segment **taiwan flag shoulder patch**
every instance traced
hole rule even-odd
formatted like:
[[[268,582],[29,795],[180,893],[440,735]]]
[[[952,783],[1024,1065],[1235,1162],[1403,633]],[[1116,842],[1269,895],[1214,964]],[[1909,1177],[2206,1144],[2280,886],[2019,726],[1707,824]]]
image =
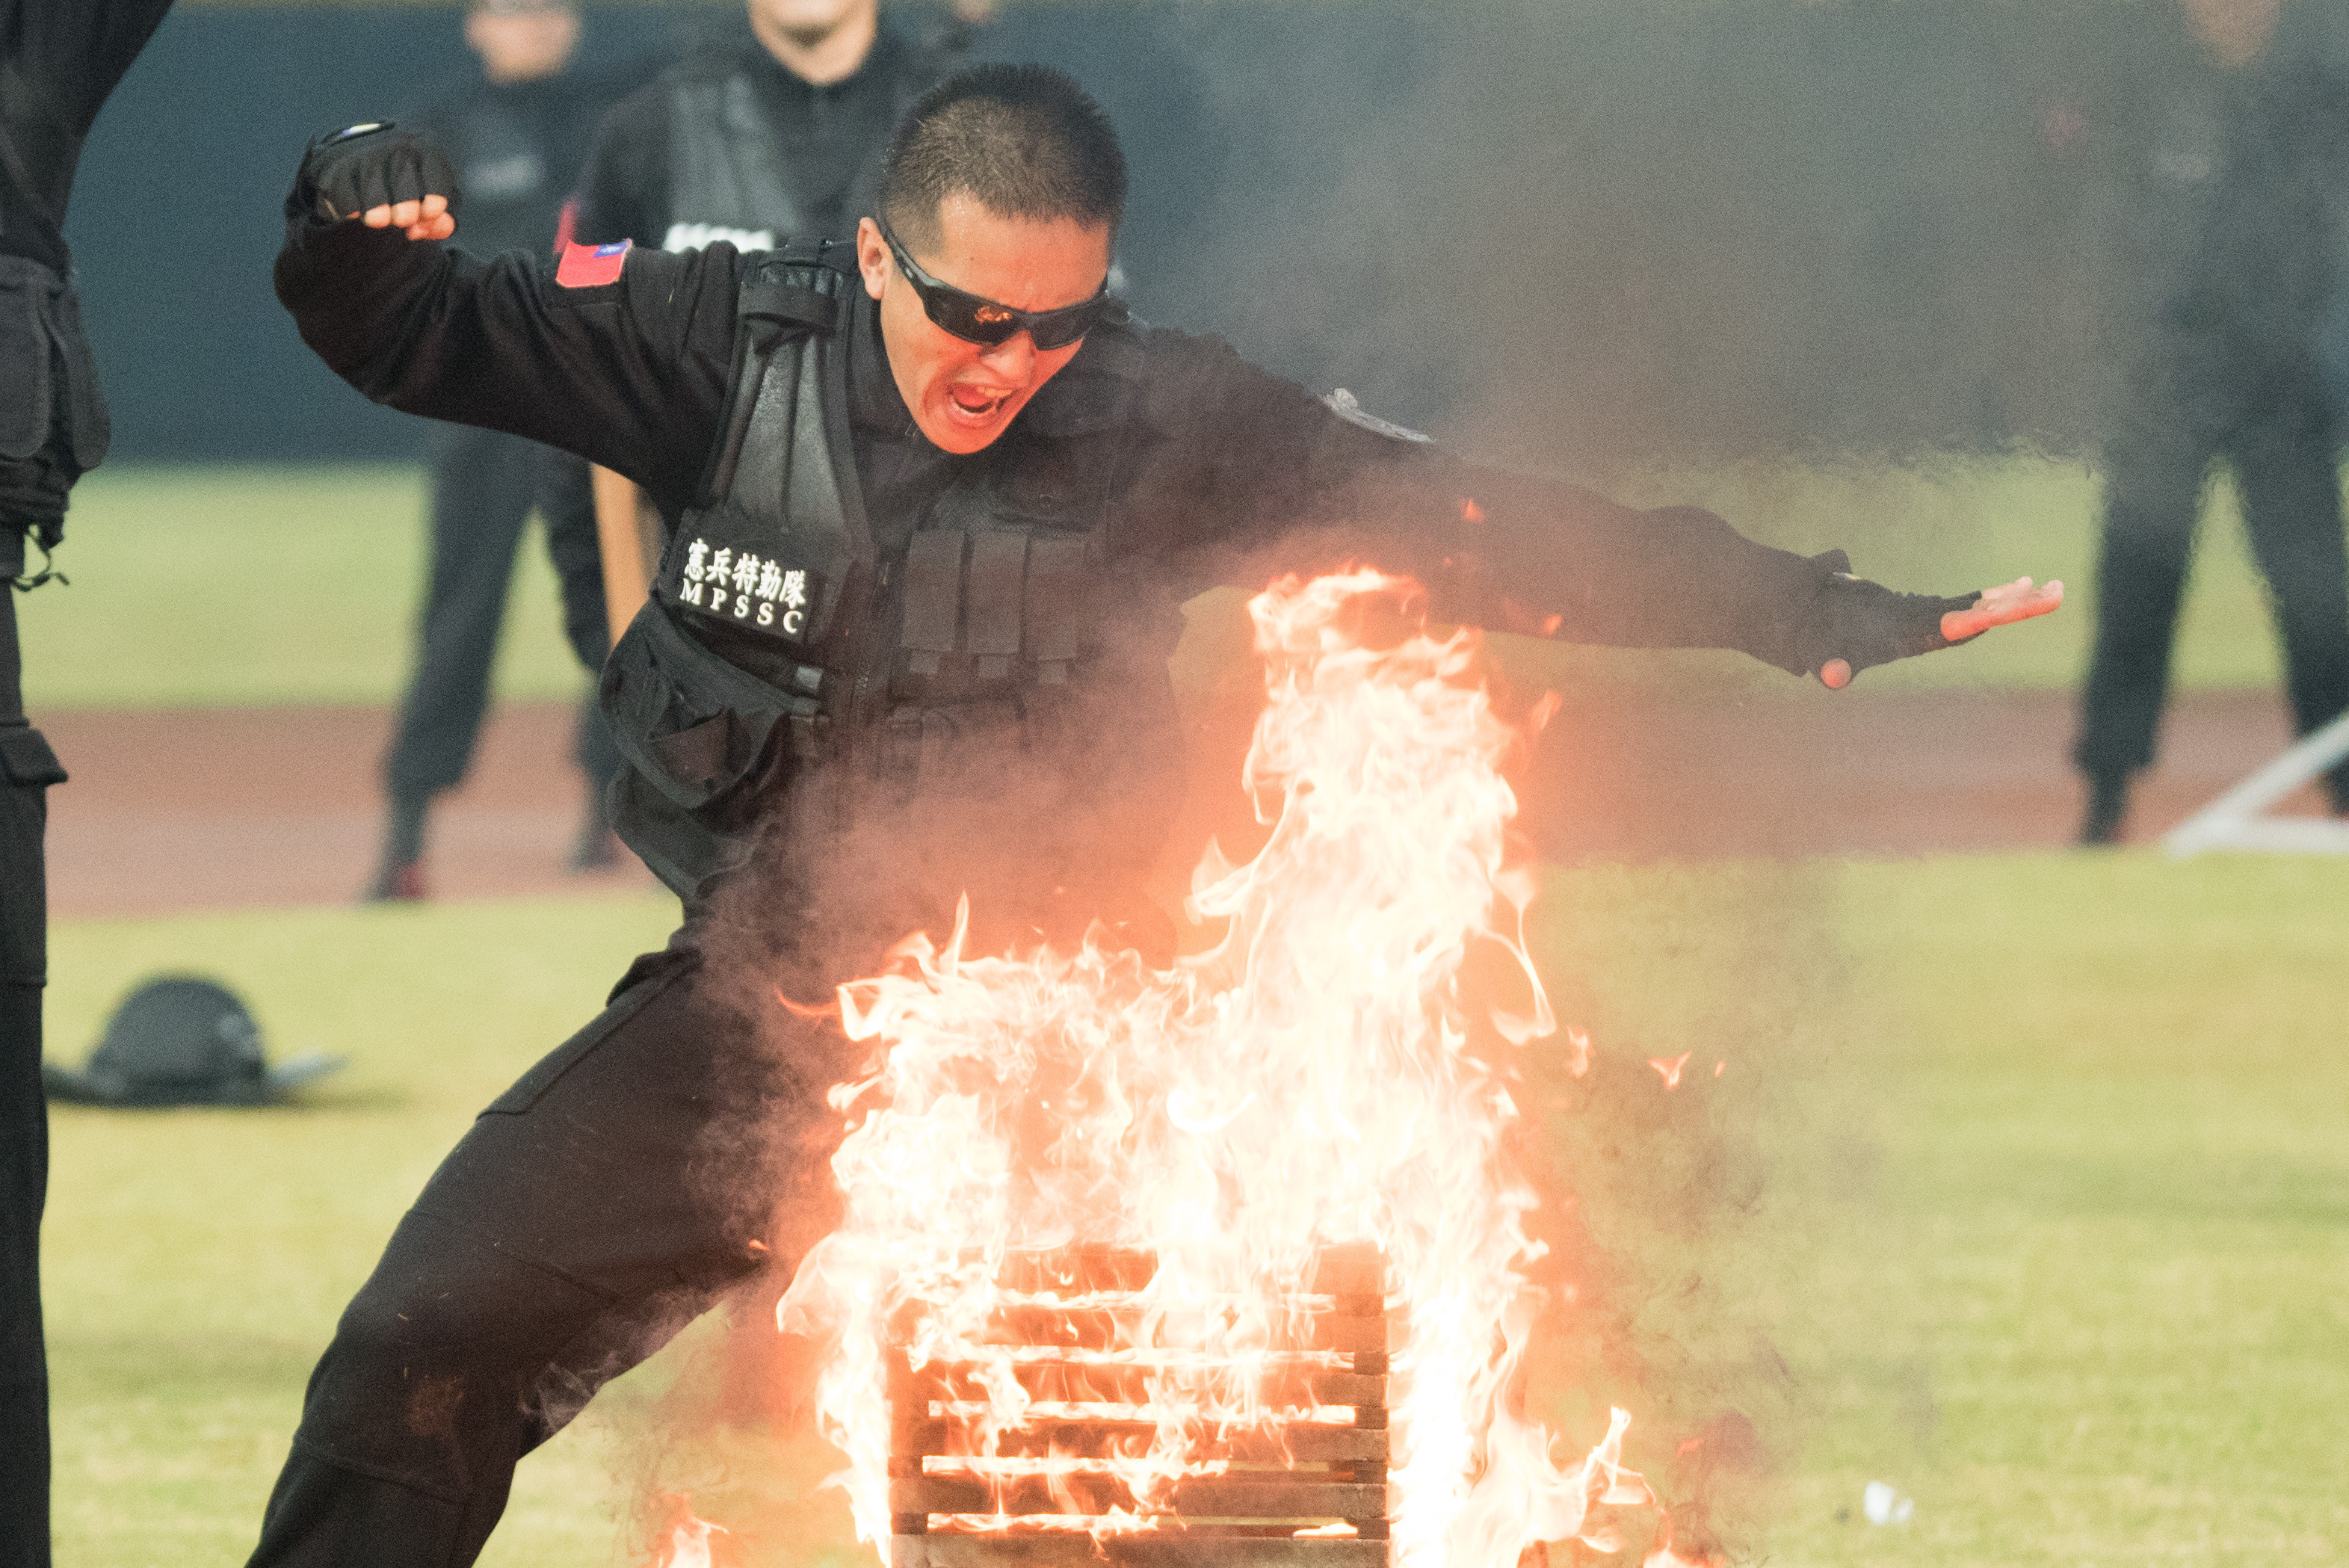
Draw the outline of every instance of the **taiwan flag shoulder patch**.
[[[610,284],[619,280],[632,242],[623,241],[592,247],[574,242],[565,245],[556,269],[556,283],[564,288],[587,288]]]

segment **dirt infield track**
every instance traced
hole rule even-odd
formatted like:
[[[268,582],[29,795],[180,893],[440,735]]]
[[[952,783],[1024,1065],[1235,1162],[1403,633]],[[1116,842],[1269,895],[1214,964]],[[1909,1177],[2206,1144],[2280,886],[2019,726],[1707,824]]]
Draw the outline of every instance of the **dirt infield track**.
[[[1522,787],[1526,828],[1552,859],[1896,854],[2062,845],[2076,822],[2078,789],[2066,761],[2073,703],[2067,693],[1849,694],[1807,693],[1734,704],[1687,702],[1607,707],[1570,702],[1553,722]],[[370,871],[381,825],[376,777],[391,716],[372,708],[46,714],[38,717],[74,778],[50,795],[50,902],[61,918],[350,901]],[[471,780],[437,812],[428,850],[429,885],[435,897],[474,898],[657,885],[639,866],[574,878],[561,870],[580,811],[582,782],[570,766],[570,707],[524,703],[494,714]],[[2161,768],[2141,789],[2130,836],[2149,840],[2273,754],[2288,738],[2278,698],[2265,692],[2187,694],[2172,707]],[[1194,775],[1234,777],[1246,723],[1215,724]],[[2290,809],[2316,809],[2306,791]]]

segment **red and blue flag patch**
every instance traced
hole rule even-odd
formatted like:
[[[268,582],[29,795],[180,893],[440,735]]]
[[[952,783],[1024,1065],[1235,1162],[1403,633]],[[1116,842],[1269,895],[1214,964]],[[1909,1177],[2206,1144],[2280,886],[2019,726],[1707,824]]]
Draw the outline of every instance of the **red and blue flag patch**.
[[[625,260],[631,248],[631,241],[623,241],[592,247],[571,242],[564,246],[556,271],[556,282],[564,288],[585,288],[611,284],[621,277]]]

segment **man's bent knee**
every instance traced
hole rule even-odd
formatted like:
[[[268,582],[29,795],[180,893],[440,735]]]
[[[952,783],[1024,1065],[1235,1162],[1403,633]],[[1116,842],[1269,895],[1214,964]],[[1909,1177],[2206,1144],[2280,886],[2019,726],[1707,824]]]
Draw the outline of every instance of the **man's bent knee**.
[[[486,1480],[499,1478],[548,1430],[542,1393],[564,1351],[614,1309],[605,1296],[440,1218],[410,1212],[369,1281],[349,1305],[311,1380],[296,1443],[308,1453],[338,1466],[452,1502],[463,1501]]]

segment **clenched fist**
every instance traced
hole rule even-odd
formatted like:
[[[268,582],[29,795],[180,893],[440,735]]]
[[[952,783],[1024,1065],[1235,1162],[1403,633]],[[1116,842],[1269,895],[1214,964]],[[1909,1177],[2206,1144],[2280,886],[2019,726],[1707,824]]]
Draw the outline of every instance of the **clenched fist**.
[[[355,217],[371,228],[398,228],[411,240],[445,240],[454,235],[460,196],[454,168],[430,134],[401,131],[391,122],[370,122],[347,128],[314,141],[304,159],[296,191],[320,217],[336,221]]]

